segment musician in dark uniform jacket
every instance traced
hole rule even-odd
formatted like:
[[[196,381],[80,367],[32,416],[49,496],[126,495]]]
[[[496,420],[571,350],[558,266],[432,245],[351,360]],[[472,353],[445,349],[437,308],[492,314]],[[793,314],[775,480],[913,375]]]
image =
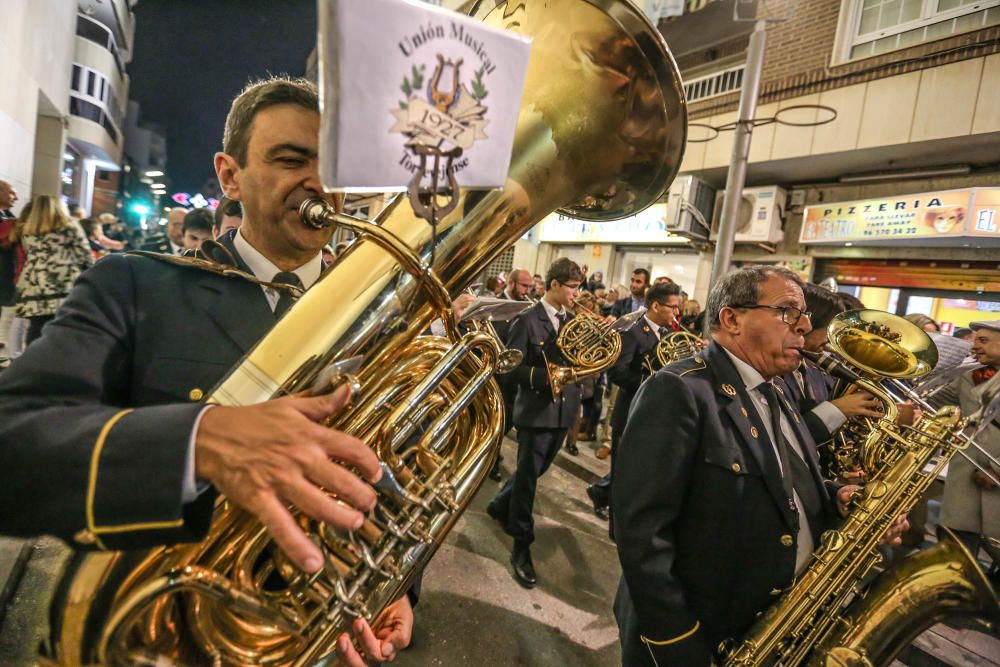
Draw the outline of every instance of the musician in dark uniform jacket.
[[[315,518],[344,529],[356,528],[377,498],[367,483],[380,478],[377,458],[364,442],[315,423],[344,405],[346,392],[316,397],[286,397],[247,407],[209,407],[198,401],[269,330],[292,301],[293,291],[259,284],[297,282],[306,289],[318,279],[322,268],[321,251],[333,231],[309,228],[298,216],[298,205],[308,197],[324,196],[318,173],[319,107],[315,86],[303,80],[275,79],[252,84],[234,101],[226,126],[222,152],[215,155],[216,170],[226,195],[243,203],[246,224],[222,242],[248,279],[200,270],[182,258],[114,254],[83,274],[40,339],[0,376],[0,504],[0,532],[19,535],[56,534],[80,548],[129,549],[202,539],[208,528],[216,491],[257,516],[294,563],[310,573],[323,567],[320,552],[285,508],[288,502]],[[406,597],[390,607],[391,623],[406,634],[358,640],[370,659],[383,660],[408,642],[413,617]],[[323,493],[319,487],[335,492],[342,505]],[[358,658],[351,647],[345,657]]]
[[[622,345],[620,357],[608,372],[609,380],[620,387],[611,417],[612,439],[611,462],[611,472],[588,489],[587,493],[594,505],[595,513],[607,519],[610,500],[610,490],[616,452],[626,423],[631,403],[641,383],[649,374],[647,365],[649,357],[653,354],[661,336],[679,330],[678,322],[680,297],[680,287],[674,284],[653,286],[647,290],[645,304],[647,311],[641,320],[629,329],[621,332]]]
[[[520,350],[524,356],[521,366],[509,374],[517,389],[512,420],[517,429],[518,450],[516,471],[488,507],[489,514],[503,525],[505,532],[514,538],[511,561],[515,578],[522,586],[531,587],[538,583],[530,553],[530,546],[534,539],[533,507],[538,478],[546,471],[561,447],[568,429],[576,418],[581,400],[581,389],[575,385],[566,386],[559,397],[553,397],[546,369],[546,359],[561,366],[567,365],[556,345],[557,333],[573,316],[568,309],[572,307],[584,278],[577,264],[566,258],[560,258],[549,267],[546,277],[547,290],[544,297],[530,310],[515,320],[511,327],[507,343],[508,348]]]
[[[782,268],[754,267],[728,273],[714,286],[707,308],[714,341],[700,355],[666,366],[644,383],[635,397],[616,462],[612,493],[615,533],[623,574],[615,604],[625,665],[708,665],[721,640],[742,636],[754,620],[807,564],[819,535],[837,516],[834,492],[821,479],[814,444],[795,405],[769,381],[797,367],[804,336],[811,329],[798,277]],[[837,502],[844,501],[853,488],[845,486],[836,493]]]
[[[514,301],[530,301],[529,295],[535,285],[532,276],[525,268],[515,268],[508,273],[506,287],[502,292],[500,298]],[[508,374],[495,376],[504,401],[505,428],[509,431],[513,425],[513,408],[517,390],[517,385]],[[492,322],[498,338],[502,343],[506,344],[513,320]],[[490,478],[499,482],[502,477],[500,468],[503,457],[499,455],[489,474]]]
[[[813,438],[820,447],[821,459],[826,471],[831,461],[830,448],[825,446],[848,418],[855,416],[881,418],[880,402],[867,392],[855,391],[833,398],[834,378],[803,359],[798,368],[782,377],[790,398],[798,405]],[[846,310],[844,303],[837,295],[815,284],[805,282],[802,286],[807,310],[812,313],[812,329],[805,337],[805,349],[817,352],[823,351],[828,341],[827,328],[835,316]]]

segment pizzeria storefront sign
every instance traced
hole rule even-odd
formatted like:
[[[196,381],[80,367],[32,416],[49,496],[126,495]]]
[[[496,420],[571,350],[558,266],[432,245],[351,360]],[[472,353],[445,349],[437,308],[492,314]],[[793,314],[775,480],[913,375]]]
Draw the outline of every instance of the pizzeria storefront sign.
[[[812,205],[805,208],[800,242],[804,244],[831,244],[882,245],[900,242],[916,241],[924,245],[932,245],[939,241],[942,245],[955,245],[965,239],[971,244],[1000,242],[1000,188],[971,188],[967,189],[914,194],[896,197]]]

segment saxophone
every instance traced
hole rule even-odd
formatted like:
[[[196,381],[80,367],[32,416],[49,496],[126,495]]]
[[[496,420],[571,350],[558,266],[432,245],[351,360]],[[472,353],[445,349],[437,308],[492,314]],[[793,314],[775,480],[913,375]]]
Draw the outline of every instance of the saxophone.
[[[145,552],[80,553],[66,571],[53,610],[48,665],[317,665],[329,661],[337,637],[358,617],[372,619],[405,592],[475,494],[495,458],[504,429],[502,401],[492,375],[500,352],[494,337],[483,331],[459,334],[449,304],[499,254],[552,210],[595,221],[631,216],[660,198],[679,168],[685,143],[686,109],[680,75],[660,34],[639,9],[625,0],[492,0],[472,3],[470,13],[489,24],[534,38],[508,179],[500,191],[454,193],[458,206],[433,229],[396,200],[371,224],[338,213],[319,199],[304,202],[299,213],[309,225],[350,227],[360,237],[205,399],[219,405],[247,405],[311,388],[340,362],[361,358],[359,400],[328,425],[365,439],[378,452],[388,484],[378,490],[379,503],[358,531],[345,533],[296,513],[300,523],[325,554],[325,567],[307,576],[292,565],[252,516],[220,498],[208,537],[201,543],[160,548]],[[447,338],[420,335],[437,316],[446,324]]]
[[[997,597],[972,555],[949,532],[935,547],[908,557],[881,573],[866,590],[863,583],[882,558],[877,549],[880,538],[899,515],[912,509],[953,455],[967,445],[961,434],[966,422],[954,406],[921,417],[912,427],[898,427],[896,402],[878,378],[914,378],[931,370],[937,358],[933,342],[923,331],[899,316],[867,310],[842,313],[829,325],[830,352],[806,354],[821,367],[858,385],[881,400],[885,417],[875,422],[859,447],[859,458],[870,480],[852,499],[850,512],[841,527],[824,533],[809,565],[771,608],[767,609],[739,642],[724,642],[719,649],[725,667],[749,667],[758,665],[872,667],[886,665],[922,631],[946,617],[966,616],[994,625],[1000,618]]]

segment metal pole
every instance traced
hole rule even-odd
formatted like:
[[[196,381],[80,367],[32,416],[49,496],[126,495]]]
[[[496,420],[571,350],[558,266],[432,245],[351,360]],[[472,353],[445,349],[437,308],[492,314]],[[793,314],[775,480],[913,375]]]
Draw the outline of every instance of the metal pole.
[[[729,271],[732,257],[736,227],[736,218],[746,179],[747,165],[760,85],[766,39],[766,22],[762,19],[757,21],[749,40],[747,63],[742,84],[737,125],[734,133],[733,146],[720,225],[714,257],[710,284],[715,285],[722,275]]]

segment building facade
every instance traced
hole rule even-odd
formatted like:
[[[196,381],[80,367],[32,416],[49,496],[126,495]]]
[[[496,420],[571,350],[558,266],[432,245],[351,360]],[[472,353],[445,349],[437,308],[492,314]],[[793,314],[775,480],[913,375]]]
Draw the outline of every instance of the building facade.
[[[59,195],[62,187],[61,179],[67,119],[69,115],[69,85],[74,55],[75,5],[64,0],[40,0],[33,2],[22,2],[15,0],[0,0],[0,13],[4,18],[4,28],[0,33],[0,62],[4,63],[4,93],[0,98],[0,178],[13,184],[20,194],[20,200],[15,207],[15,213],[35,194]]]
[[[828,237],[823,243],[800,242],[806,208],[823,202],[852,202],[1000,186],[1000,110],[996,94],[1000,81],[1000,0],[770,0],[747,3],[730,0],[688,1],[684,15],[659,23],[681,71],[689,104],[689,139],[681,171],[721,193],[725,185],[749,38],[757,18],[768,20],[760,96],[750,150],[747,183],[734,256],[735,263],[783,263],[816,280],[837,275],[850,292],[875,284],[888,290],[886,294],[866,293],[874,307],[906,308],[905,295],[888,293],[913,280],[904,277],[914,262],[935,262],[952,272],[971,262],[986,261],[993,239],[943,239],[931,234],[918,239]],[[554,254],[569,254],[618,283],[639,265],[659,273],[655,257],[698,254],[693,281],[679,280],[699,300],[707,295],[712,246],[698,242],[681,249],[675,240],[629,243],[599,235],[554,243],[536,237],[537,246],[522,249],[519,256],[541,268]],[[989,285],[999,264],[977,267],[987,272],[965,296],[982,300],[974,287]],[[937,289],[949,283],[946,275],[925,282]],[[750,20],[733,21],[737,3]]]
[[[135,22],[132,8],[138,0],[79,0],[75,21],[74,51],[69,90],[69,120],[62,193],[70,203],[79,203],[87,214],[94,215],[104,212],[117,213],[119,187],[125,141],[129,80],[125,67],[131,59],[134,38]]]

